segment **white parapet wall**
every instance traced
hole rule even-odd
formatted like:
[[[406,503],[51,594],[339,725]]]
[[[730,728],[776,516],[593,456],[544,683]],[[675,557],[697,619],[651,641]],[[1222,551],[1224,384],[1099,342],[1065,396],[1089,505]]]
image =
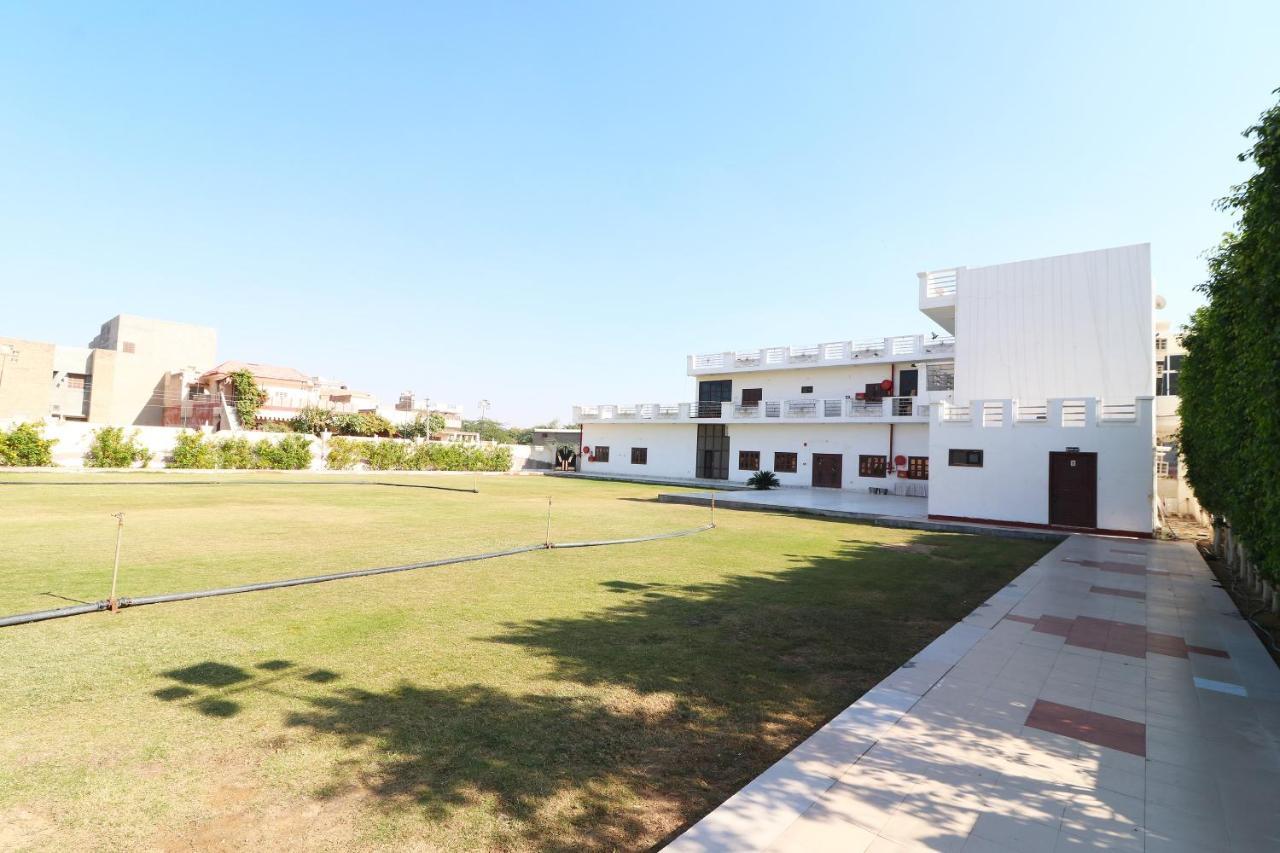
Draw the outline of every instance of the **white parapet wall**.
[[[1088,398],[1052,399],[1040,405],[1021,404],[1012,400],[974,400],[966,405],[935,404],[929,434],[930,473],[929,516],[1049,526],[1049,453],[1072,451],[1097,454],[1097,529],[1148,536],[1155,527],[1154,416],[1152,397],[1139,397],[1132,402],[1114,403]],[[981,466],[950,465],[952,450],[982,451]]]

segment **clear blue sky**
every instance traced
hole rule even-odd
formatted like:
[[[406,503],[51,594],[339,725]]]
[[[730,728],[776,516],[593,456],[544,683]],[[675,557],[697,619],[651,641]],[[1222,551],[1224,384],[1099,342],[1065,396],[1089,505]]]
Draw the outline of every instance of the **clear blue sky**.
[[[1211,204],[1244,175],[1241,132],[1272,100],[1280,79],[1280,3],[642,3],[312,3],[8,3],[0,7],[0,334],[84,345],[104,320],[120,311],[217,326],[221,357],[287,364],[390,396],[409,387],[468,406],[487,396],[495,418],[525,423],[568,415],[572,402],[674,401],[690,397],[685,353],[927,331],[915,304],[915,272],[1149,241],[1166,317],[1179,322],[1199,303],[1191,288],[1204,277],[1203,254],[1230,224]]]

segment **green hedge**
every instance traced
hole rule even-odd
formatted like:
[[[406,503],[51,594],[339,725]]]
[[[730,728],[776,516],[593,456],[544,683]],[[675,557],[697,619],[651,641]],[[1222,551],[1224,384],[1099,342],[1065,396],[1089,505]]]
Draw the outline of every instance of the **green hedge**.
[[[1280,271],[1280,108],[1279,104],[1262,115],[1258,124],[1245,131],[1254,144],[1240,159],[1254,161],[1258,171],[1221,202],[1221,208],[1238,216],[1235,228],[1209,258],[1210,278],[1200,288],[1209,302],[1194,314],[1183,341],[1187,351],[1180,375],[1180,448],[1186,462],[1187,476],[1202,506],[1213,514],[1226,517],[1264,576],[1280,581]]]
[[[135,430],[126,436],[123,427],[103,427],[94,431],[91,445],[85,456],[86,467],[99,468],[128,468],[138,464],[145,468],[152,458],[151,452],[138,442],[139,430]]]
[[[16,425],[7,431],[0,429],[0,466],[46,467],[55,465],[52,459],[52,448],[59,439],[47,439],[43,437],[43,423],[22,423]]]
[[[289,434],[276,443],[266,438],[252,444],[247,438],[232,436],[217,440],[208,439],[201,432],[185,432],[180,434],[171,459],[166,467],[193,469],[270,469],[301,470],[309,468],[312,460],[310,447],[311,439],[301,435]]]
[[[371,470],[505,471],[510,469],[512,458],[510,447],[478,447],[449,443],[435,443],[413,444],[393,440],[357,441],[337,437],[330,439],[326,464],[332,470],[347,470],[362,462]]]

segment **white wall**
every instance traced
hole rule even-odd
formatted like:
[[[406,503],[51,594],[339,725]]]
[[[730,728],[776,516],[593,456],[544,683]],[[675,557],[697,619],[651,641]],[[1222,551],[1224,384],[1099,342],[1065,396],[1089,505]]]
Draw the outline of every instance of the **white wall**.
[[[1154,325],[1149,243],[1057,257],[960,270],[957,287],[956,326],[956,400],[1013,398],[1025,402],[1040,402],[1053,397],[1087,396],[1119,401],[1154,395]]]
[[[602,445],[610,447],[610,459],[607,463],[590,460],[584,452],[580,470],[585,473],[610,474],[638,476],[691,478],[695,476],[696,427],[693,423],[609,424],[587,424],[582,425],[583,446],[594,449]],[[648,449],[648,461],[646,465],[631,465],[631,447],[644,447]]]
[[[697,399],[697,381],[732,380],[733,402],[741,402],[743,388],[762,388],[763,398],[768,401],[798,399],[810,397],[817,399],[840,399],[865,390],[865,386],[893,377],[896,383],[901,369],[911,369],[911,362],[905,362],[892,366],[888,364],[871,364],[847,367],[807,368],[786,370],[738,372],[696,377],[691,401]],[[925,362],[917,362],[919,393],[924,396],[926,386]],[[802,386],[813,386],[812,394],[801,394]]]
[[[1048,487],[1049,453],[1072,447],[1098,454],[1097,525],[1102,529],[1150,534],[1154,525],[1154,424],[1150,397],[1138,401],[1136,422],[1092,423],[1077,427],[1056,426],[1052,416],[1040,422],[1010,423],[1008,417],[1001,426],[982,426],[981,416],[969,422],[941,422],[936,415],[929,432],[930,472],[929,514],[964,518],[1048,524]],[[950,449],[975,449],[985,451],[982,468],[949,466]]]
[[[755,472],[738,470],[738,451],[759,451],[761,470],[775,470],[774,457],[775,452],[795,452],[798,456],[796,473],[776,472],[783,485],[810,486],[812,482],[812,453],[842,454],[843,487],[864,490],[870,486],[891,488],[898,477],[868,478],[858,477],[858,455],[897,456],[928,456],[928,424],[895,424],[893,454],[889,454],[889,424],[796,424],[729,424],[727,429],[730,441],[729,482],[744,482]],[[593,462],[583,456],[582,472],[638,476],[691,478],[696,476],[696,425],[655,423],[595,424],[583,424],[583,444],[594,449],[602,445],[610,447],[610,462]],[[644,465],[630,464],[632,447],[648,448],[648,462]]]

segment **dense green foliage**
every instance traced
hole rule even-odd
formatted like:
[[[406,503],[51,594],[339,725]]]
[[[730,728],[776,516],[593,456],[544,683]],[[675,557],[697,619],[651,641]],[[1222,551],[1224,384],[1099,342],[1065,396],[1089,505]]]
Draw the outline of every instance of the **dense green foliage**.
[[[138,441],[139,431],[135,430],[127,437],[122,427],[102,427],[94,432],[94,437],[86,456],[86,467],[101,468],[127,468],[139,464],[144,468],[150,461],[153,454]]]
[[[300,470],[309,468],[311,464],[310,439],[296,434],[287,435],[278,442],[263,438],[255,444],[245,438],[232,436],[217,440],[209,440],[201,432],[185,432],[180,435],[167,467],[187,469],[279,469]]]
[[[241,428],[252,429],[257,426],[257,412],[266,399],[266,394],[258,385],[252,373],[246,370],[239,370],[228,375],[233,385],[235,396],[235,407]]]
[[[396,425],[395,429],[396,435],[403,438],[428,438],[432,436],[441,434],[445,430],[446,424],[444,415],[432,412],[427,419],[419,415],[412,421]]]
[[[747,481],[748,485],[760,490],[767,490],[781,485],[775,473],[771,471],[762,470],[754,473]]]
[[[52,447],[59,440],[43,438],[43,425],[39,423],[22,423],[16,425],[7,431],[0,429],[0,466],[46,467],[54,465],[52,458]]]
[[[370,470],[471,471],[504,472],[510,469],[512,458],[510,447],[480,447],[451,443],[414,443],[398,440],[379,440],[361,441],[335,437],[330,439],[326,465],[332,470],[348,470],[362,463]]]
[[[312,459],[310,448],[311,439],[298,434],[289,434],[277,442],[262,438],[254,447],[254,455],[257,463],[255,467],[264,468],[292,470],[302,470],[310,467]]]
[[[1280,580],[1280,425],[1280,105],[1270,108],[1244,135],[1254,143],[1239,159],[1256,163],[1257,172],[1221,202],[1222,208],[1238,216],[1236,226],[1209,259],[1210,277],[1200,288],[1208,297],[1208,304],[1195,313],[1183,341],[1187,351],[1180,378],[1181,447],[1189,480],[1201,504],[1215,515],[1225,516],[1266,576]]]
[[[254,453],[253,444],[246,438],[233,436],[218,440],[214,445],[217,456],[217,467],[229,469],[251,469],[260,467]]]
[[[361,443],[348,438],[340,437],[333,437],[328,441],[325,463],[327,469],[334,470],[349,470],[353,468],[363,460]]]
[[[166,466],[171,468],[194,469],[212,469],[218,467],[218,454],[215,446],[205,440],[203,433],[196,431],[184,431],[178,435],[172,457]]]
[[[310,406],[302,409],[289,423],[293,430],[318,436],[327,431],[334,435],[347,436],[390,436],[396,434],[396,429],[390,421],[382,416],[372,412],[350,413],[338,412],[324,406]]]

